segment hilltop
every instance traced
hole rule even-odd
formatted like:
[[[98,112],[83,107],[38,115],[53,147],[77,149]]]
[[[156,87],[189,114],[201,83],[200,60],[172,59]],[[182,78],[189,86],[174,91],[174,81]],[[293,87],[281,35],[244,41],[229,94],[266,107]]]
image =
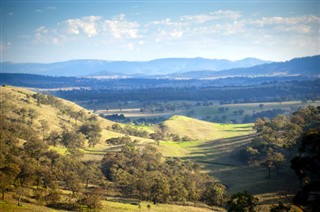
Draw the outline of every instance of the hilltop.
[[[160,124],[164,129],[166,131],[170,134],[176,134],[180,136],[187,136],[193,140],[206,141],[224,138],[227,138],[244,135],[249,133],[253,133],[252,128],[252,124],[222,124],[209,122],[187,117],[185,116],[175,115]]]

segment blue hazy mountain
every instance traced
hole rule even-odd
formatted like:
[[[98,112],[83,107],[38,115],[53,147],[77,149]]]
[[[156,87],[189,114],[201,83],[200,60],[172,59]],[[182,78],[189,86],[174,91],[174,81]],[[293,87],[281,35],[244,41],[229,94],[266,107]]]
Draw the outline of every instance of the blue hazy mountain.
[[[48,63],[47,64],[41,63],[16,63],[4,62],[1,64],[2,68],[1,73],[23,73],[44,75],[53,76],[94,76],[127,75],[166,75],[176,73],[181,73],[200,70],[220,71],[223,70],[237,68],[248,67],[268,63],[271,61],[265,61],[254,58],[247,58],[242,60],[234,61],[221,59],[189,58],[168,58],[164,59],[160,59],[149,61],[138,62],[122,61],[85,60],[73,60],[64,62]]]
[[[284,76],[303,76],[320,77],[320,54],[315,56],[296,58],[288,61],[282,62],[276,62],[259,65],[250,67],[242,68],[233,68],[228,70],[216,71],[214,72],[209,70],[201,71],[200,70],[183,73],[176,73],[167,77],[172,78],[181,78],[204,79],[230,77],[270,77],[275,76],[279,77]]]

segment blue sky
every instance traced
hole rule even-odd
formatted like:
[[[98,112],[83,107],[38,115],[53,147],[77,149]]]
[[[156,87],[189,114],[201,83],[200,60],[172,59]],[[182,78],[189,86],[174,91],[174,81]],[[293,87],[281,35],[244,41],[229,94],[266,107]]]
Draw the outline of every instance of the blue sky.
[[[22,62],[52,62],[76,59],[89,59],[142,61],[160,58],[183,57],[198,57],[237,60],[248,57],[254,57],[267,60],[282,61],[297,57],[309,56],[319,54],[320,50],[320,1],[184,1],[59,1],[45,1],[37,0],[29,1],[1,0],[1,61]]]

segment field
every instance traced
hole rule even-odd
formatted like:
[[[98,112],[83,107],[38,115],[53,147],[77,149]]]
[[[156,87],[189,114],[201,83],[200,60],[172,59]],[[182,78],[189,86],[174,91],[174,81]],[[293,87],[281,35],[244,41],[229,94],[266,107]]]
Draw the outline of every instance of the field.
[[[181,115],[207,121],[225,123],[242,123],[245,117],[252,116],[259,116],[259,112],[263,116],[267,111],[278,110],[273,112],[276,114],[284,113],[286,114],[290,113],[301,107],[305,107],[308,105],[319,105],[320,101],[310,102],[295,101],[279,102],[270,102],[250,103],[228,104],[220,104],[217,102],[205,102],[183,101],[172,101],[160,102],[162,101],[156,103],[164,106],[173,105],[177,106],[175,110],[158,111],[148,112],[141,112],[140,109],[144,104],[138,102],[108,103],[108,105],[97,102],[90,105],[86,102],[77,102],[81,105],[87,108],[92,108],[95,113],[104,115],[121,114],[132,121],[140,119],[152,120],[153,119],[159,119],[159,121],[166,119],[174,115]],[[248,122],[253,122],[254,118],[253,118]],[[108,110],[104,109],[108,106]]]
[[[187,211],[190,212],[207,212],[212,211],[223,212],[226,211],[222,208],[214,207],[210,207],[203,204],[191,203],[185,205],[185,206],[181,205],[167,204],[158,204],[154,205],[153,203],[144,201],[140,202],[140,207],[136,200],[127,199],[119,198],[108,197],[102,201],[102,208],[98,211],[105,212],[124,212],[128,211],[147,212],[151,211],[156,212],[170,212],[168,211],[183,212]],[[50,208],[40,204],[35,204],[31,203],[23,202],[21,206],[17,206],[17,200],[8,194],[5,201],[0,200],[0,212],[17,212],[15,211],[24,212],[58,212],[58,211],[62,212],[67,210],[58,210]]]

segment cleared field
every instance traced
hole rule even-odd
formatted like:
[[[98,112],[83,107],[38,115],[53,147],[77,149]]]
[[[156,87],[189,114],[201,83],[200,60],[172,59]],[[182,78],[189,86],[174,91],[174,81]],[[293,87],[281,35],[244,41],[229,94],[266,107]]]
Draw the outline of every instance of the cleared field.
[[[203,204],[189,203],[184,206],[180,205],[166,204],[158,204],[154,205],[152,202],[148,202],[144,201],[140,202],[140,206],[138,205],[137,200],[130,200],[130,199],[107,197],[102,202],[102,208],[98,211],[107,212],[122,212],[131,211],[148,212],[152,211],[157,212],[186,212],[184,211],[193,212],[207,212],[211,211],[224,212],[227,210],[217,207],[210,207]],[[17,205],[17,201],[9,195],[8,196],[5,201],[0,200],[0,212],[15,212],[19,211],[24,212],[55,212],[59,211],[62,212],[66,210],[56,210],[45,206],[40,204],[30,203],[23,202],[21,207]]]
[[[218,211],[222,211],[220,212],[226,211],[225,209],[216,207],[214,208],[205,207],[189,206],[172,205],[168,204],[157,204],[155,205],[150,202],[146,202],[144,201],[140,203],[140,208],[138,205],[134,205],[127,202],[111,201],[103,201],[103,209],[100,211],[110,212],[108,211],[117,212],[133,211],[146,212],[152,211],[159,212],[187,212],[185,211],[192,212],[201,212]],[[147,208],[149,204],[150,208]]]
[[[176,115],[181,115],[203,120],[206,120],[216,122],[219,120],[219,122],[230,123],[230,122],[237,123],[242,123],[245,116],[251,116],[263,112],[276,109],[280,109],[286,111],[283,113],[289,113],[294,111],[301,107],[305,107],[309,105],[320,106],[320,101],[310,102],[295,101],[281,102],[269,102],[249,103],[229,104],[225,104],[221,105],[215,102],[206,106],[204,106],[198,102],[186,101],[169,101],[167,102],[157,102],[160,104],[165,105],[169,104],[173,105],[175,104],[180,105],[184,103],[189,105],[188,109],[184,107],[179,107],[174,111],[154,112],[152,113],[140,112],[141,103],[135,102],[126,105],[120,110],[116,104],[111,104],[113,108],[106,110],[97,105],[97,107],[101,109],[94,111],[98,114],[112,115],[113,114],[122,114],[131,120],[135,120],[143,118],[148,120],[156,118],[165,119],[171,116]],[[224,108],[227,110],[221,111],[220,109]]]

